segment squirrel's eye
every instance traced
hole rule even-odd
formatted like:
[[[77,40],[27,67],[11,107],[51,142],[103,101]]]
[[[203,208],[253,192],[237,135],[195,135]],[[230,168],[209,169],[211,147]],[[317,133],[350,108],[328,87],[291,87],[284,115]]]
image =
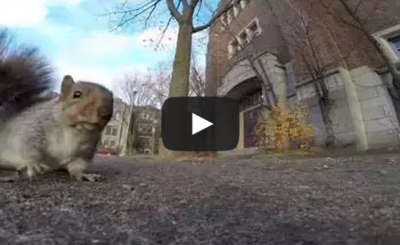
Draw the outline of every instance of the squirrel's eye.
[[[73,94],[73,98],[80,98],[82,94],[80,91],[75,91]]]

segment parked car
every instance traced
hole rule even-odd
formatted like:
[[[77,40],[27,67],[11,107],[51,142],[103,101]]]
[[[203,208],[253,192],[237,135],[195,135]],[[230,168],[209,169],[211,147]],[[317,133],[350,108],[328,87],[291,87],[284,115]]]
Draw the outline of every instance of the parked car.
[[[96,150],[98,151],[96,152],[97,154],[106,155],[116,155],[116,153],[113,149],[107,148],[101,148]]]

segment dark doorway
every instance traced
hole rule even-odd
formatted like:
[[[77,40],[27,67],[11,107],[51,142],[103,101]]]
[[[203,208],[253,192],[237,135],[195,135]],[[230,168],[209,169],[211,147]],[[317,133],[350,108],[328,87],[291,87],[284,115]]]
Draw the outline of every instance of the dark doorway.
[[[255,89],[249,93],[247,93],[240,103],[241,111],[245,111],[243,116],[244,118],[244,148],[255,147],[255,128],[256,126],[258,113],[260,112],[262,101],[262,89]]]
[[[243,144],[244,142],[244,148],[254,147],[256,146],[255,141],[255,134],[257,119],[259,113],[262,106],[255,108],[248,111],[244,112],[244,139]]]
[[[229,92],[226,96],[233,98],[238,101],[240,110],[242,112],[244,112],[244,129],[243,148],[255,147],[255,128],[258,114],[261,108],[262,102],[262,88],[260,80],[256,77],[252,77],[244,81],[233,88]]]

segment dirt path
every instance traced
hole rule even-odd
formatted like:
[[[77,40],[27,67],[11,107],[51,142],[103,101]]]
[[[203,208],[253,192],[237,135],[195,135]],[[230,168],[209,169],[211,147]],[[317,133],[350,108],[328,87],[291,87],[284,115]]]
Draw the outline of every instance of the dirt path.
[[[141,159],[133,163],[127,159],[112,157],[97,158],[93,171],[105,175],[107,179],[99,183],[80,183],[73,181],[64,173],[54,173],[32,182],[24,181],[17,183],[0,183],[0,244],[185,244],[189,245],[206,244],[225,244],[229,245],[260,244],[326,245],[333,244],[400,244],[400,155],[381,155],[372,157],[350,157],[274,162],[265,162],[246,160],[212,163],[162,163]]]

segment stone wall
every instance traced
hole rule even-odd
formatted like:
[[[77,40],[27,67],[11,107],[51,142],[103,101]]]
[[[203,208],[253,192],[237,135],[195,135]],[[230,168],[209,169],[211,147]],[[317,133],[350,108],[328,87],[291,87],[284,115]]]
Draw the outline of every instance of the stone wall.
[[[327,85],[330,91],[330,97],[333,104],[330,113],[330,117],[333,123],[333,127],[338,146],[348,146],[356,144],[356,138],[354,131],[353,121],[346,96],[345,88],[338,70],[327,77]],[[308,104],[309,117],[310,123],[314,126],[315,142],[318,145],[324,145],[326,137],[325,126],[322,119],[321,109],[318,102],[313,83],[308,82],[298,86],[297,89],[297,101],[291,102],[299,102]]]
[[[345,147],[352,147],[362,150],[399,144],[400,138],[400,128],[393,105],[385,84],[391,78],[386,74],[379,75],[376,71],[366,66],[363,66],[349,71],[341,67],[332,70],[327,73],[326,81],[330,94],[330,98],[333,104],[330,113],[330,117],[333,123],[333,127],[338,146]],[[310,123],[314,126],[315,140],[316,145],[323,146],[326,138],[325,126],[323,122],[321,110],[315,93],[314,84],[310,81],[300,82],[296,81],[295,73],[290,63],[284,65],[280,64],[275,53],[263,52],[258,57],[259,61],[252,63],[262,76],[267,75],[273,86],[276,96],[281,102],[286,101],[290,107],[299,102],[308,104]],[[218,96],[224,96],[237,85],[250,78],[256,76],[248,61],[244,60],[237,63],[224,77],[218,91]],[[243,130],[236,151],[243,148]],[[243,123],[243,117],[240,122]]]
[[[398,143],[400,138],[399,135],[400,131],[398,122],[393,104],[387,89],[381,77],[373,70],[367,67],[360,67],[362,68],[355,69],[350,72],[353,80],[356,85],[358,97],[361,106],[367,139],[369,147],[378,147]]]
[[[333,125],[336,138],[339,146],[353,146],[362,150],[387,146],[399,143],[400,135],[399,125],[391,99],[384,83],[385,75],[380,76],[373,70],[367,67],[361,67],[350,71],[340,68],[335,71],[330,73],[327,78],[327,84],[330,91],[330,96],[333,101],[333,105],[330,114]],[[307,103],[309,110],[309,119],[315,130],[315,143],[322,146],[326,137],[325,127],[322,121],[321,109],[318,103],[314,88],[312,83],[302,83],[297,88],[297,100],[291,100],[291,103],[302,102]]]

